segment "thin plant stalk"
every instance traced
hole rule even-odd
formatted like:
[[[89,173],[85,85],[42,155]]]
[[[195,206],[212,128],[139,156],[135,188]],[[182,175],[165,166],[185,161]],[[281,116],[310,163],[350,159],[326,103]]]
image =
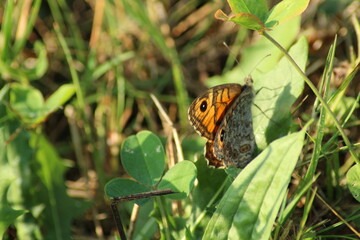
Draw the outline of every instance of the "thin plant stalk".
[[[332,120],[333,120],[345,143],[349,148],[349,151],[351,155],[354,159],[357,164],[360,164],[360,161],[357,156],[353,149],[352,145],[346,135],[341,126],[341,125],[331,110],[329,106],[326,102],[321,96],[317,89],[313,84],[310,79],[307,78],[305,74],[296,63],[293,59],[281,45],[274,39],[268,34],[264,31],[263,36],[273,43],[279,50],[283,52],[286,57],[295,68],[298,73],[302,76],[304,80],[314,93],[326,110],[329,114]]]

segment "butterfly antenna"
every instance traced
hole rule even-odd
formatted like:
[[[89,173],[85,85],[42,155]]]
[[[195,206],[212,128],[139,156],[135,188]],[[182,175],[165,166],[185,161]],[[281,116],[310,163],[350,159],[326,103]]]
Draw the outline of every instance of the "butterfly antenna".
[[[234,59],[239,66],[239,61],[238,60],[235,56],[235,55],[231,50],[227,43],[225,42],[223,42],[223,44],[228,50],[230,55],[233,55]]]

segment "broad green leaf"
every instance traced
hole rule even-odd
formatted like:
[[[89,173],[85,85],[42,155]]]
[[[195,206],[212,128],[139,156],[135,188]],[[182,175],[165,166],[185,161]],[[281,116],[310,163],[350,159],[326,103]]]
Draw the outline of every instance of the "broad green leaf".
[[[244,26],[249,29],[258,31],[262,31],[266,30],[265,26],[261,20],[255,15],[247,13],[240,13],[238,14],[237,14],[233,17],[229,18],[229,21],[231,21],[237,24],[243,25]]]
[[[160,189],[165,189],[169,188],[180,193],[167,195],[168,198],[174,199],[179,200],[177,199],[182,199],[189,195],[190,192],[193,187],[195,179],[197,174],[197,170],[195,166],[192,162],[188,161],[183,161],[178,163],[168,171],[166,173],[162,179],[158,187]]]
[[[13,111],[19,116],[20,116],[22,121],[27,124],[36,124],[40,123],[45,120],[47,116],[58,108],[71,98],[75,94],[75,89],[72,84],[67,84],[63,85],[54,93],[53,93],[45,103],[42,95],[40,91],[32,87],[18,84],[12,84],[10,92],[10,106]]]
[[[35,123],[39,116],[41,116],[43,111],[44,101],[43,97],[40,91],[32,87],[18,84],[12,84],[10,92],[10,105],[12,109],[17,114],[21,116],[22,120],[26,123]]]
[[[281,23],[289,20],[299,15],[303,12],[304,12],[307,7],[309,3],[309,0],[283,0],[273,7],[266,21],[265,26],[268,28],[270,28]]]
[[[45,103],[45,108],[48,112],[52,112],[64,104],[74,95],[75,91],[75,87],[71,84],[64,84],[47,99]]]
[[[283,55],[283,53],[267,39],[265,37],[261,37],[257,42],[250,46],[244,49],[242,56],[243,61],[241,61],[238,67],[240,69],[244,72],[243,74],[247,75],[252,73],[253,69],[259,69],[260,71],[265,73],[273,69],[275,65],[279,62]],[[277,27],[267,33],[275,39],[281,46],[287,50],[299,39],[299,34],[301,22],[301,18],[298,17],[284,23]]]
[[[359,164],[355,164],[357,165],[352,166],[347,173],[346,176],[347,185],[351,193],[355,199],[359,202],[360,202],[360,166]]]
[[[74,216],[79,214],[84,208],[84,204],[76,200],[71,199],[67,196],[64,179],[64,167],[63,160],[59,158],[55,150],[49,142],[41,135],[33,135],[25,130],[21,130],[8,144],[0,144],[3,148],[0,147],[1,164],[0,177],[1,178],[0,185],[5,182],[6,173],[10,175],[14,178],[7,194],[7,199],[12,208],[26,210],[25,214],[17,218],[13,224],[15,225],[19,239],[66,239],[70,238],[70,226]],[[20,123],[12,119],[1,122],[0,126],[0,141],[3,142],[9,140],[10,136],[19,129]],[[11,168],[5,168],[7,163]],[[1,110],[1,114],[7,113]],[[3,105],[0,104],[0,111]]]
[[[13,108],[19,113],[25,115],[30,115],[30,112],[39,111],[41,110],[44,105],[44,100],[42,95],[40,91],[32,87],[18,84],[12,84],[11,86],[10,97],[10,103],[12,107]]]
[[[267,14],[268,7],[267,6],[267,2],[264,0],[259,0],[255,1],[251,0],[228,0],[228,2],[231,8],[232,12],[236,15],[240,13],[249,13],[256,16],[262,21],[264,21]]]
[[[245,12],[241,13],[234,14],[236,15],[230,17],[226,15],[223,11],[219,10],[217,10],[214,16],[216,19],[224,21],[231,21],[237,24],[239,24],[244,26],[249,29],[258,31],[262,31],[267,30],[264,24],[256,15],[249,13]]]
[[[291,109],[292,105],[300,95],[302,93],[304,86],[304,80],[284,56],[276,67],[272,70],[264,74],[257,71],[253,74],[255,92],[257,93],[254,100],[254,104],[252,108],[254,133],[257,146],[262,149],[275,139],[287,134],[290,129],[292,123],[291,116]],[[296,62],[300,68],[304,71],[307,59],[308,47],[306,39],[304,37],[299,39],[297,43],[293,45],[289,51],[289,53]]]
[[[121,160],[124,168],[128,174],[141,183],[150,186],[155,186],[160,179],[163,173],[165,165],[165,156],[163,147],[161,142],[159,138],[155,135],[149,131],[142,131],[137,134],[129,137],[125,140],[122,146],[121,153]]]
[[[46,223],[46,231],[44,235],[46,239],[70,239],[70,227],[74,217],[80,214],[87,206],[81,202],[73,199],[68,196],[65,185],[64,176],[65,167],[62,160],[58,155],[55,149],[47,140],[44,136],[38,135],[32,135],[30,142],[32,148],[37,149],[34,161],[37,165],[36,173],[44,187],[42,189],[38,189],[37,200],[46,206],[39,217],[39,221]]]
[[[108,182],[105,186],[105,192],[108,198],[120,197],[139,193],[151,191],[151,189],[139,183],[129,179],[121,178],[115,178]],[[134,202],[139,205],[141,205],[148,201],[148,197],[147,199],[143,199],[135,200]]]
[[[278,24],[284,22],[301,14],[306,8],[310,0],[284,0],[274,6],[272,10],[268,12],[266,1],[262,0],[258,1],[248,0],[227,0],[235,17],[227,17],[222,11],[218,10],[215,15],[215,17],[221,20],[228,21],[232,21],[236,23],[244,26],[249,29],[256,30],[261,32],[268,29],[273,27]]]
[[[302,148],[304,139],[305,131],[302,131],[292,134],[277,140],[272,143],[255,159],[241,172],[228,189],[220,202],[205,231],[203,239],[244,239],[248,240],[253,239],[269,239],[271,229],[284,197],[294,169]]]
[[[16,228],[18,239],[36,239],[41,227],[39,220],[39,215],[35,216],[34,212],[36,208],[36,214],[39,213],[38,209],[45,206],[44,202],[39,201],[39,191],[43,190],[44,188],[36,173],[38,166],[33,160],[34,150],[29,146],[30,134],[25,130],[19,131],[14,138],[10,142],[9,140],[14,133],[19,129],[20,123],[12,118],[3,117],[9,112],[3,109],[4,105],[0,104],[0,111],[2,122],[0,123],[1,137],[0,141],[3,142],[8,141],[8,144],[0,144],[1,160],[0,159],[1,168],[11,167],[11,171],[5,171],[14,178],[9,187],[7,195],[7,200],[12,208],[27,210],[27,212],[16,219],[13,223]],[[5,181],[1,178],[7,175],[0,175],[1,181]]]
[[[208,79],[207,85],[210,87],[225,83],[242,83],[243,79],[250,74],[253,75],[254,69],[257,69],[263,73],[265,73],[271,70],[276,66],[283,55],[270,41],[263,37],[260,37],[258,41],[254,42],[253,44],[242,49],[241,61],[235,68],[220,76],[215,76]],[[289,49],[297,38],[300,28],[300,18],[298,17],[281,25],[268,33],[270,35],[280,44],[286,49]],[[295,59],[296,62],[299,59]]]

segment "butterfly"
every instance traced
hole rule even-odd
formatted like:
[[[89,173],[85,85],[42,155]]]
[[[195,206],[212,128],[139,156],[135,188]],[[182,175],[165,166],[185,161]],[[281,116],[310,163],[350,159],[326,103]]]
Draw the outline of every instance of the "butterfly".
[[[193,101],[188,110],[188,117],[191,124],[198,133],[207,140],[205,147],[205,156],[208,161],[209,165],[218,168],[233,166],[239,168],[244,168],[252,159],[255,147],[255,143],[252,124],[252,118],[251,109],[254,93],[252,84],[252,80],[249,76],[245,81],[245,85],[235,84],[236,83],[219,85],[209,89]]]

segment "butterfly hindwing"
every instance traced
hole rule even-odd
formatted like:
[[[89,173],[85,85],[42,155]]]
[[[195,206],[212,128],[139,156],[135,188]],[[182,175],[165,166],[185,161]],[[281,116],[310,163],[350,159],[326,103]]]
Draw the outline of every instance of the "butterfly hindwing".
[[[193,101],[188,110],[188,117],[195,130],[203,137],[207,139],[205,147],[205,155],[210,165],[217,168],[222,167],[228,167],[233,166],[241,168],[245,167],[252,159],[252,155],[254,151],[255,145],[252,123],[251,107],[254,96],[251,78],[246,78],[246,85],[232,84],[225,84],[214,87],[210,89]]]
[[[226,167],[233,166],[240,168],[243,168],[251,161],[255,146],[254,134],[253,133],[251,107],[254,96],[252,86],[245,85],[241,94],[233,105],[231,109],[229,109],[217,131],[214,141],[214,154],[217,159],[223,161]]]

